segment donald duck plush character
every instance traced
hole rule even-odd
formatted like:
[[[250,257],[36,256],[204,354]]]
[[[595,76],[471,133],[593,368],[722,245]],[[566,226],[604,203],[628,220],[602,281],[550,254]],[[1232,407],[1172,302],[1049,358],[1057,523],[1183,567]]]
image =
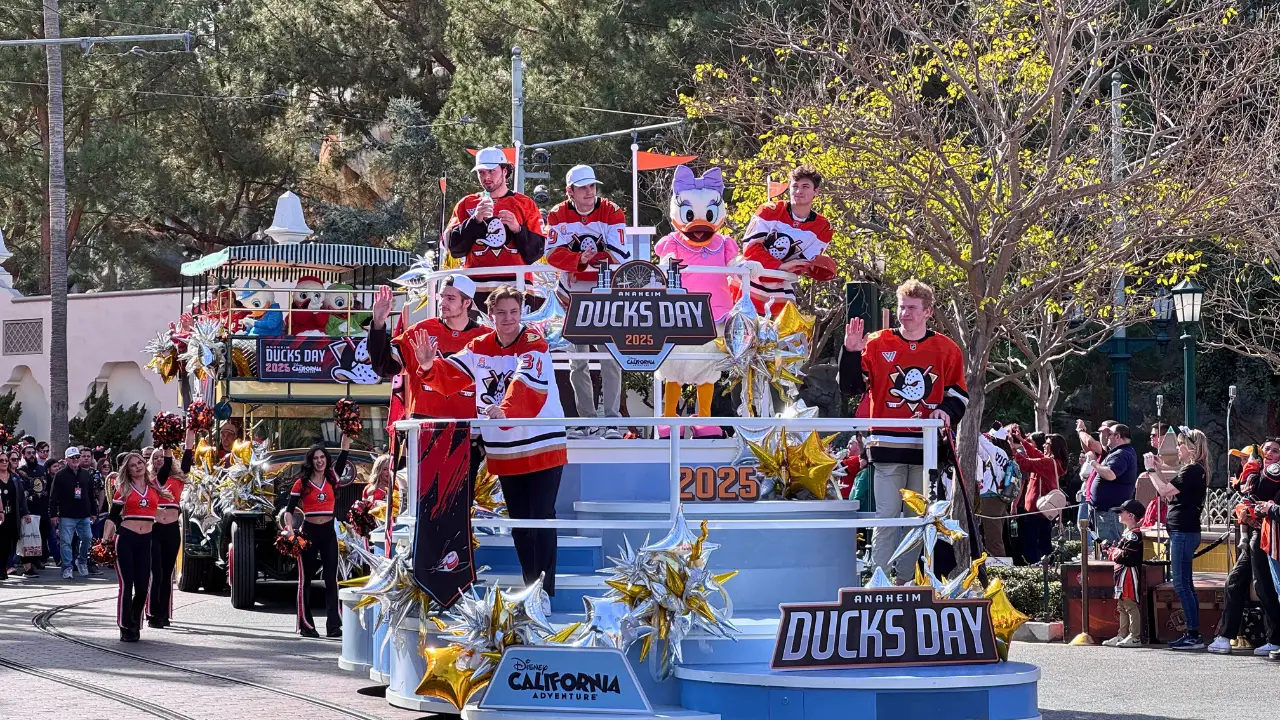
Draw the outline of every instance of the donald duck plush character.
[[[247,334],[253,336],[264,336],[268,337],[279,336],[284,333],[284,317],[275,298],[275,294],[264,281],[257,279],[248,279],[238,291],[239,303],[248,311],[248,317],[241,320],[241,325],[247,329]]]
[[[726,219],[723,197],[724,185],[720,169],[713,168],[699,178],[686,166],[680,165],[675,170],[669,215],[674,231],[660,239],[654,247],[654,253],[667,268],[675,260],[685,267],[705,266],[727,267],[737,263],[739,247],[732,238],[719,232]],[[721,374],[714,359],[688,361],[666,360],[657,372],[660,381],[664,382],[664,416],[675,416],[683,385],[690,384],[697,387],[697,416],[710,417],[714,384]],[[690,292],[710,294],[712,313],[717,324],[721,323],[733,305],[727,275],[687,272],[682,277],[684,287]],[[720,437],[720,428],[694,427],[694,437]],[[713,342],[702,346],[710,352],[716,347]]]

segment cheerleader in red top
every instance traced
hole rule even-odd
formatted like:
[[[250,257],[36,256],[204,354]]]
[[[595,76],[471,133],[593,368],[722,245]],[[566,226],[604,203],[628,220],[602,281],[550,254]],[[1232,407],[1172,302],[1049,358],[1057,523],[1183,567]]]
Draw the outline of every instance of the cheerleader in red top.
[[[147,625],[153,628],[164,628],[169,625],[172,614],[172,582],[178,553],[181,546],[180,503],[187,475],[190,471],[193,463],[193,450],[195,443],[195,430],[187,430],[180,470],[176,472],[172,470],[173,458],[170,453],[157,450],[152,457],[164,455],[161,466],[155,473],[154,485],[168,491],[170,499],[161,498],[152,532],[152,554],[151,583],[146,608]]]
[[[318,637],[311,610],[310,581],[317,569],[321,569],[325,588],[327,618],[326,633],[328,637],[337,638],[342,636],[337,580],[338,548],[334,522],[334,507],[338,478],[346,467],[350,438],[343,436],[337,461],[331,462],[328,450],[321,444],[313,445],[302,462],[299,476],[293,485],[285,516],[286,533],[293,534],[296,522],[294,514],[300,505],[304,519],[300,531],[308,543],[298,561],[299,575],[297,600],[298,632],[304,637]]]
[[[147,465],[140,454],[131,452],[125,457],[117,482],[117,489],[103,534],[103,543],[115,540],[116,564],[119,587],[117,614],[121,640],[125,642],[137,642],[140,637],[140,629],[151,573],[152,528],[160,502],[174,500],[169,491],[157,486],[148,478]]]

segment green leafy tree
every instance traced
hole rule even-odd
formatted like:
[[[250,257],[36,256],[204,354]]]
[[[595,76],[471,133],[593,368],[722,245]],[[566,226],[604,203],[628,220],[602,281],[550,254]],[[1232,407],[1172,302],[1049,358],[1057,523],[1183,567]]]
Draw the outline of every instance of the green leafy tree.
[[[22,403],[17,401],[15,392],[11,391],[0,395],[0,421],[10,432],[16,438],[21,436],[21,431],[18,426],[22,415]]]
[[[95,386],[83,403],[83,414],[69,421],[70,441],[83,446],[101,446],[117,451],[136,450],[141,447],[143,434],[137,431],[147,414],[146,408],[139,402],[127,408],[113,405],[110,399],[109,389],[104,386],[100,394]]]

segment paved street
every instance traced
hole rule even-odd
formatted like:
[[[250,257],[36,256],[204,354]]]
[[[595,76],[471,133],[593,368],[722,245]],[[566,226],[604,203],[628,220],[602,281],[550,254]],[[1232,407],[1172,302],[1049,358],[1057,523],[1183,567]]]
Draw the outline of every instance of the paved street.
[[[337,668],[338,643],[325,640],[301,640],[293,634],[292,592],[285,585],[268,589],[256,612],[234,611],[225,596],[176,593],[174,626],[165,632],[143,628],[143,642],[131,646],[118,643],[114,621],[115,583],[108,577],[62,581],[47,571],[45,580],[0,582],[0,661],[0,718],[79,720],[140,720],[166,716],[178,720],[221,720],[244,717],[317,719],[350,718],[417,720],[422,715],[393,708],[385,703],[380,687]],[[1041,666],[1040,703],[1045,720],[1238,720],[1243,717],[1265,717],[1259,709],[1280,704],[1280,665],[1246,656],[1220,657],[1203,653],[1177,654],[1157,648],[1132,650],[1019,644],[1013,648],[1013,658]],[[84,647],[39,630],[31,621],[43,612],[70,605],[47,619],[56,632],[172,664],[253,682],[264,687],[250,687]],[[72,686],[6,666],[15,662],[76,685]],[[329,705],[316,704],[272,691],[288,690]],[[125,703],[130,699],[141,702],[147,711]],[[96,691],[120,694],[107,698]]]

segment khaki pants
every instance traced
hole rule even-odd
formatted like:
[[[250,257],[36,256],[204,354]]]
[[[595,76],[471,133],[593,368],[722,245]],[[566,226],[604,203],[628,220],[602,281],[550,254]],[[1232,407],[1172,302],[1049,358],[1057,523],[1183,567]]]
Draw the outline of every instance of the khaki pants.
[[[1003,534],[1004,525],[1007,520],[1009,505],[1000,497],[984,497],[978,499],[977,508],[977,514],[984,516],[980,521],[984,547],[988,555],[992,557],[1006,557],[1007,553],[1004,545]]]
[[[874,469],[875,517],[880,518],[897,518],[904,512],[900,490],[909,489],[924,495],[924,475],[922,466],[896,463],[876,463]],[[871,554],[873,566],[890,573],[890,559],[901,540],[904,529],[897,527],[883,527],[874,529]],[[894,563],[898,569],[899,579],[911,580],[914,576],[914,570],[922,549],[918,546],[901,557]]]
[[[1118,601],[1119,623],[1119,629],[1117,637],[1131,637],[1136,640],[1140,639],[1141,629],[1139,606],[1136,601],[1123,599]]]

